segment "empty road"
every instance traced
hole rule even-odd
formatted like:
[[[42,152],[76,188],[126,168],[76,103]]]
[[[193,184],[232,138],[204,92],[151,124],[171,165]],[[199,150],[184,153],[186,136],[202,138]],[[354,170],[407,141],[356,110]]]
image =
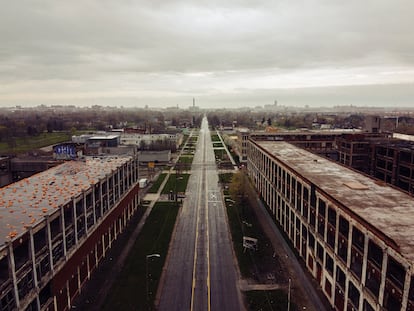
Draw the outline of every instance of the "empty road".
[[[185,199],[177,221],[176,230],[172,240],[164,274],[164,281],[160,286],[159,310],[189,310],[193,311],[212,310],[243,310],[240,291],[237,286],[237,275],[232,254],[231,243],[227,226],[225,209],[220,189],[218,185],[218,172],[216,166],[207,119],[203,118],[202,123]]]

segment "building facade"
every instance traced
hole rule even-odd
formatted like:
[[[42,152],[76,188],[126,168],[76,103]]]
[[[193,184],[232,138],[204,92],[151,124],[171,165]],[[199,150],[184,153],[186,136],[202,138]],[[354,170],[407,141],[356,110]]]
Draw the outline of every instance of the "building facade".
[[[399,188],[407,192],[411,195],[414,195],[414,142],[405,140],[384,137],[372,134],[360,134],[358,135],[344,135],[337,138],[338,153],[339,153],[338,161],[343,164],[370,175],[386,183]]]
[[[248,140],[251,139],[257,141],[287,141],[297,146],[310,151],[336,160],[338,156],[338,152],[336,146],[336,138],[344,134],[342,131],[315,131],[311,130],[303,131],[296,131],[258,132],[251,132],[247,129],[237,129],[237,142],[235,150],[239,157],[241,162],[247,163],[247,150]]]
[[[161,145],[165,145],[164,147],[168,149],[172,147],[175,151],[179,147],[182,142],[183,136],[181,133],[176,133],[170,134],[166,133],[160,134],[146,134],[125,132],[122,133],[120,138],[121,144],[126,145],[132,145],[148,148],[157,144]]]
[[[119,234],[123,231],[139,207],[138,160],[136,156],[119,156],[117,157],[92,157],[65,163],[6,187],[0,190],[0,310],[71,310],[73,300],[79,293]]]
[[[414,249],[414,199],[406,194],[316,155],[285,142],[264,142],[249,140],[248,149],[248,174],[265,202],[275,222],[284,233],[310,273],[316,280],[334,310],[414,310],[414,279],[413,275]]]

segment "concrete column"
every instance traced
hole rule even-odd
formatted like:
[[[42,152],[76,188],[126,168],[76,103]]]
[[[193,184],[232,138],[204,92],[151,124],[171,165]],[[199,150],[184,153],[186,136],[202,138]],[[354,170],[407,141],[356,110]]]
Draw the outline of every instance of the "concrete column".
[[[368,235],[365,234],[364,237],[364,246],[363,261],[362,270],[361,283],[363,287],[365,286],[366,278],[367,267],[368,259],[368,244],[369,240]]]
[[[7,241],[9,242],[5,242],[8,244],[9,252],[8,251],[9,256],[8,257],[10,270],[12,277],[14,293],[15,298],[16,302],[17,309],[20,309],[20,301],[18,291],[17,283],[17,279],[15,267],[15,262],[13,248],[13,244],[11,241]]]
[[[62,232],[63,246],[63,250],[65,259],[66,261],[67,254],[66,237],[65,223],[64,214],[64,210],[63,205],[60,205],[59,208],[61,216],[61,224]]]
[[[99,190],[100,202],[101,218],[103,217],[103,202],[102,187],[102,180],[100,180],[99,183]]]
[[[77,269],[77,279],[79,294],[81,291],[81,278],[80,267],[78,264]]]
[[[95,184],[91,184],[91,186],[90,186],[92,190],[92,202],[93,218],[93,219],[95,226],[97,221],[96,216],[96,209],[95,211],[96,206],[95,189]]]
[[[122,181],[123,187],[122,191],[125,192],[126,190],[126,185],[125,178],[126,174],[125,169],[125,165],[123,165],[121,169],[122,169]]]
[[[71,309],[71,304],[70,293],[69,284],[69,280],[67,280],[66,283],[66,287],[67,301],[68,309]]]
[[[72,207],[73,211],[74,225],[74,230],[75,244],[78,244],[78,236],[77,223],[77,219],[76,204],[75,199],[76,198],[72,197]]]
[[[105,241],[104,235],[102,235],[102,257],[104,258],[106,254]]]
[[[349,268],[351,263],[351,259],[352,241],[352,229],[353,227],[350,222],[348,226],[349,228],[348,236],[347,255],[347,267]]]
[[[57,310],[57,300],[56,296],[57,295],[53,296],[53,300],[54,310]]]
[[[99,261],[98,256],[98,244],[96,243],[94,247],[95,249],[95,254],[94,252],[95,256],[95,266],[97,266]]]
[[[386,273],[388,258],[387,248],[384,250],[383,251],[383,257],[381,273],[381,282],[379,290],[379,294],[378,301],[380,305],[383,305],[384,293],[385,287]]]
[[[111,225],[108,229],[108,234],[109,238],[108,247],[111,248],[112,242],[112,237],[113,239],[112,234]],[[112,224],[113,226],[113,223]],[[115,232],[115,229],[114,230]]]
[[[112,171],[112,182],[113,180],[112,186],[113,190],[112,194],[113,200],[113,206],[117,205],[116,204],[116,193],[117,185],[115,183],[115,179],[116,171]]]
[[[345,270],[345,284],[344,301],[344,310],[347,310],[348,292],[349,292],[349,279],[348,274]]]
[[[123,168],[118,168],[117,171],[118,180],[117,184],[118,194],[118,200],[120,199],[121,195],[121,177],[120,170]]]
[[[410,289],[411,273],[409,269],[407,267],[406,272],[406,273],[404,285],[404,289],[402,297],[402,303],[401,308],[402,310],[406,310],[408,302],[408,298]]]
[[[34,238],[33,229],[31,226],[29,229],[30,249],[30,254],[32,261],[33,278],[35,287],[37,290],[38,286],[38,282],[36,270],[36,260],[35,251]]]
[[[90,277],[90,272],[91,274],[90,267],[90,253],[89,251],[86,257],[87,273],[87,278],[89,281]]]
[[[38,310],[40,310],[40,304],[38,292],[39,287],[39,283],[37,278],[36,267],[36,254],[35,250],[33,233],[33,229],[32,226],[29,230],[30,248],[29,246],[30,252],[30,256],[32,260],[32,268],[33,278],[36,294],[36,302]]]
[[[82,196],[84,216],[85,235],[87,236],[88,234],[87,216],[87,209],[86,194],[85,190],[82,190]]]
[[[334,253],[337,254],[338,254],[339,235],[339,215],[338,210],[339,209],[335,208],[336,213],[335,226],[335,240]]]
[[[47,236],[48,244],[49,256],[51,271],[54,272],[53,254],[52,251],[52,240],[50,224],[49,216],[47,215],[45,216],[45,220],[47,231]]]
[[[110,207],[109,190],[109,175],[106,175],[106,189],[107,205],[107,209],[108,211]]]

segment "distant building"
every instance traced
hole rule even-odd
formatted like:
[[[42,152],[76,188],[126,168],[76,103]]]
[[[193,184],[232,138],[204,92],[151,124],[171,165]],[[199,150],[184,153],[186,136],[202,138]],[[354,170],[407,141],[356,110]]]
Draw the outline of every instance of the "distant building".
[[[336,138],[341,136],[344,133],[350,132],[347,130],[326,130],[322,131],[310,130],[284,131],[280,130],[264,131],[250,131],[247,129],[236,129],[238,139],[237,140],[237,148],[235,148],[241,162],[247,162],[247,140],[250,139],[257,141],[286,141],[305,149],[313,152],[333,159],[337,159]]]
[[[171,160],[171,151],[169,150],[164,150],[160,151],[140,151],[139,154],[139,162],[142,163],[147,163],[152,162],[157,163],[161,163],[165,164],[170,162]]]
[[[414,199],[406,194],[323,158],[285,142],[249,141],[247,150],[248,160],[248,173],[267,206],[275,222],[291,242],[299,257],[314,278],[331,305],[336,310],[414,310]],[[410,154],[411,164],[414,157]]]
[[[171,145],[175,151],[181,144],[183,139],[183,135],[181,133],[177,133],[149,134],[133,133],[129,132],[127,133],[122,133],[120,140],[121,144],[126,145],[134,145],[140,147],[144,146],[144,147],[148,148],[151,146],[158,144],[162,145],[165,143],[165,149],[171,149]]]
[[[365,118],[364,131],[371,133],[378,133],[382,132],[382,125],[383,123],[381,117],[377,116],[367,115]]]
[[[96,135],[89,137],[86,143],[88,148],[105,147],[116,147],[119,145],[120,141],[120,136],[118,135]]]
[[[236,147],[234,150],[239,157],[239,162],[242,163],[246,163],[247,161],[247,143],[250,136],[250,132],[249,129],[245,128],[239,128],[236,130],[237,138],[237,142]]]
[[[344,135],[337,138],[337,142],[339,155],[339,162],[345,165],[353,168],[370,175],[386,183],[394,186],[408,192],[409,194],[414,195],[414,142],[409,140],[405,140],[390,138],[386,135],[372,134],[362,134],[358,135]]]
[[[12,182],[12,178],[10,157],[7,156],[5,157],[0,156],[0,187],[2,187]]]

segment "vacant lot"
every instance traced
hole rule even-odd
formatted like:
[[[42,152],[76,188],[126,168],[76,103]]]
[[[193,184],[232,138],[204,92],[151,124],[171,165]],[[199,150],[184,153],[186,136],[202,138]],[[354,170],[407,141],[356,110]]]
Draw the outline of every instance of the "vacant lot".
[[[51,145],[71,140],[71,135],[67,133],[57,132],[52,133],[43,133],[37,136],[34,136],[22,138],[8,138],[8,142],[0,142],[0,154],[10,154],[21,153]]]

